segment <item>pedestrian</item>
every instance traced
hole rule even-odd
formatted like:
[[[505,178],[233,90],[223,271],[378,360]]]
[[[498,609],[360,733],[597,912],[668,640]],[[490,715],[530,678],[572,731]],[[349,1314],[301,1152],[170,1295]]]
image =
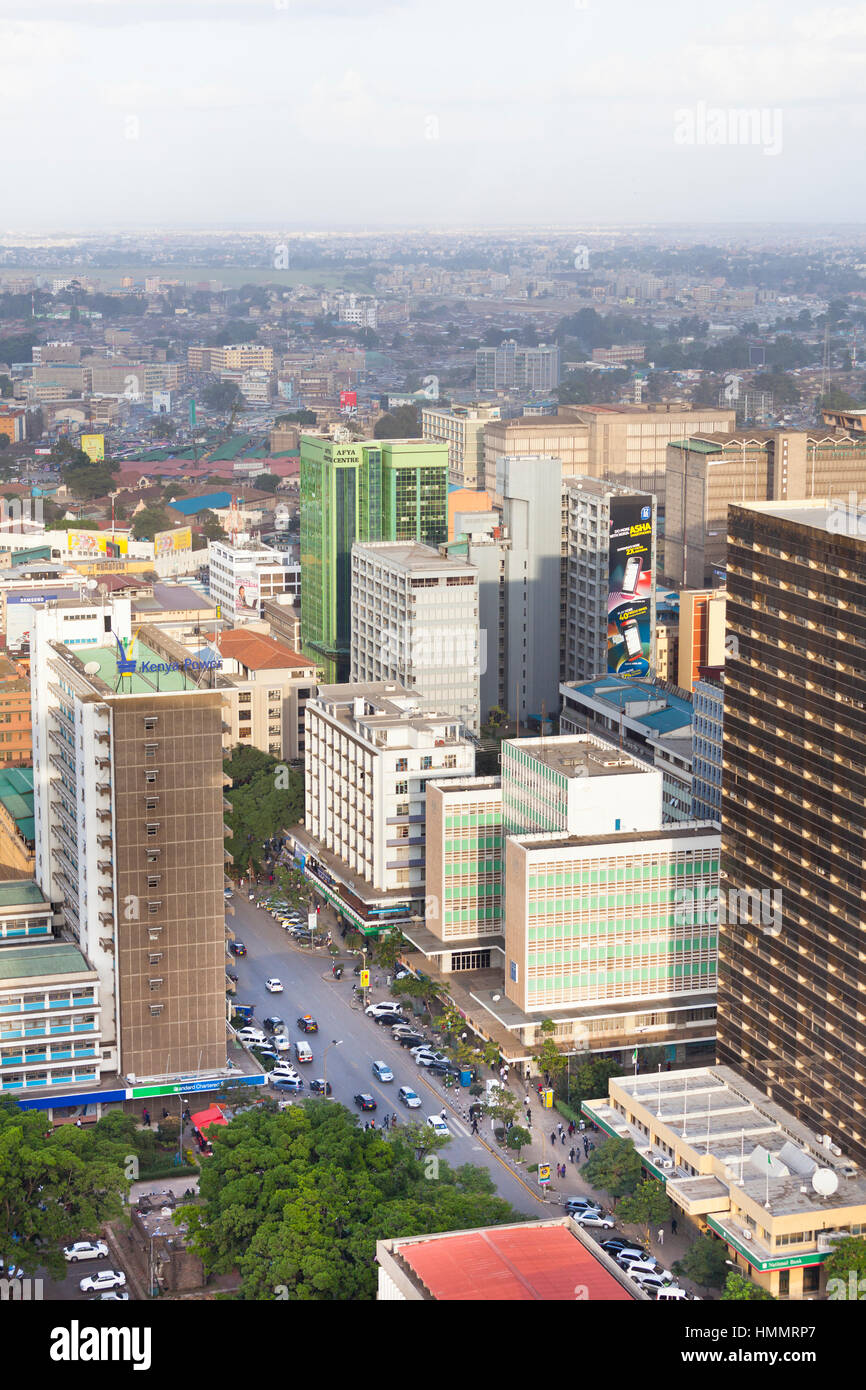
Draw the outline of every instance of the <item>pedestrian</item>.
[[[383,1126],[386,1130],[388,1127],[389,1121],[387,1116],[386,1114],[383,1120]]]
[[[557,1128],[560,1135],[562,1135],[564,1127],[563,1127],[561,1120],[558,1124]]]
[[[81,1128],[83,1127],[82,1120],[80,1116],[75,1121],[76,1127]]]
[[[444,1106],[440,1113],[440,1117],[443,1122],[447,1122],[448,1114],[447,1110]]]
[[[671,1222],[671,1233],[675,1236],[677,1232],[677,1219],[674,1217],[672,1217]]]
[[[472,1123],[472,1129],[471,1131],[473,1135],[478,1134],[478,1124],[477,1117],[473,1116]]]
[[[556,1131],[555,1130],[551,1132],[551,1143],[555,1146],[557,1139]]]
[[[657,1239],[660,1246],[663,1246],[664,1240],[664,1231],[662,1227],[659,1227],[657,1234]]]
[[[531,1127],[531,1113],[528,1107],[526,1113],[526,1123],[527,1127]]]
[[[163,1120],[169,1118],[169,1111],[164,1107],[162,1111],[162,1116]]]
[[[575,1149],[576,1148],[572,1147],[569,1152],[569,1161],[573,1164],[575,1160]]]
[[[392,1127],[396,1127],[398,1123],[398,1118],[396,1113],[393,1113],[391,1119],[392,1123]]]
[[[560,1137],[562,1145],[564,1146],[566,1142],[566,1133],[563,1131]]]
[[[370,1125],[371,1130],[375,1130],[375,1120],[371,1120]]]

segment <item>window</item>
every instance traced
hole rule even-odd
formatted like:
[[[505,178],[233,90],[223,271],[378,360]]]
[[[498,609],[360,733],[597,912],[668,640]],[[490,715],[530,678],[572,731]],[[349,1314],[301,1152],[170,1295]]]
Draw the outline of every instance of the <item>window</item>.
[[[398,795],[408,795],[408,781],[400,781],[395,784],[395,794]]]
[[[281,694],[280,690],[268,690],[268,699],[272,701],[281,699]]]
[[[156,810],[160,799],[156,796],[148,796],[146,799],[146,810],[151,811]]]
[[[405,758],[401,758],[396,761],[395,770],[398,772],[404,772],[408,771],[408,760]]]
[[[158,775],[156,770],[149,770],[145,772],[145,779],[147,784],[155,784]]]
[[[157,726],[158,716],[153,715],[144,717],[144,724],[145,730],[150,731],[155,730]]]
[[[156,952],[149,955],[149,965],[155,965],[159,963],[163,957],[163,952]]]
[[[148,901],[147,907],[149,915],[155,915],[160,909],[162,905],[161,901],[157,900],[152,901]]]
[[[147,758],[151,758],[155,756],[159,745],[154,742],[149,742],[145,744],[145,754]]]
[[[432,756],[426,755],[421,758],[421,770],[428,770],[432,768]]]
[[[153,991],[160,989],[163,983],[163,979],[159,976],[154,978],[150,978],[149,983],[150,990]]]
[[[160,1015],[163,1011],[164,1005],[160,1003],[161,1004],[150,1004],[150,1012],[152,1016],[156,1016]]]
[[[147,851],[147,863],[157,863],[161,852],[160,848]]]
[[[149,838],[155,838],[160,828],[159,823],[147,823],[146,828],[146,833]]]

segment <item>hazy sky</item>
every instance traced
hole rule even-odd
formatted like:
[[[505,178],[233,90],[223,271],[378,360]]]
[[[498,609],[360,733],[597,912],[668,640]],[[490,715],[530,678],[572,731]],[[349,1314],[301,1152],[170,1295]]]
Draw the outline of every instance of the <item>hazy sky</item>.
[[[730,0],[722,6],[671,0],[393,0],[0,0],[0,232],[145,224],[336,226],[767,220],[857,221],[866,211],[863,159],[866,130],[866,4],[820,7],[803,0]],[[746,142],[728,123],[730,108],[762,108],[762,122]]]

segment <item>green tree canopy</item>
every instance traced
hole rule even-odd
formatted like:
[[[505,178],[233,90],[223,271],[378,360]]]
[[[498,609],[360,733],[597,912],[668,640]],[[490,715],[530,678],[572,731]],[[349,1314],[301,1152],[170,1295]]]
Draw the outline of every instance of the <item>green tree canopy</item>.
[[[206,540],[222,540],[226,538],[226,533],[216,514],[212,510],[207,509],[198,515],[197,524]]]
[[[134,1150],[135,1123],[132,1117],[116,1114],[86,1128],[69,1125],[48,1131],[44,1112],[22,1110],[12,1100],[0,1100],[0,1251],[8,1261],[11,1257],[30,1276],[43,1265],[54,1278],[62,1278],[67,1270],[61,1246],[83,1236],[96,1236],[104,1223],[121,1215],[123,1198],[129,1188],[124,1169],[126,1158]]]
[[[622,1221],[627,1223],[642,1224],[645,1228],[646,1238],[649,1242],[650,1228],[668,1221],[671,1214],[671,1205],[660,1180],[654,1179],[647,1179],[640,1183],[632,1194],[624,1196],[620,1201],[617,1210],[618,1215]]]
[[[243,400],[242,394],[234,381],[217,381],[208,384],[203,390],[202,395],[203,402],[208,408],[221,411],[230,410],[232,406],[241,404]]]
[[[617,1137],[610,1137],[592,1151],[583,1167],[583,1175],[591,1186],[607,1193],[615,1200],[633,1193],[640,1182],[641,1164],[640,1158],[630,1140]]]
[[[727,1274],[727,1248],[720,1240],[712,1236],[704,1235],[689,1246],[684,1256],[673,1265],[673,1273],[687,1277],[697,1284],[704,1287],[721,1288],[725,1282]]]
[[[374,424],[374,438],[383,439],[421,438],[421,428],[417,407],[413,405],[398,406],[381,416]]]
[[[825,1263],[824,1267],[827,1279],[842,1279],[847,1281],[852,1270],[856,1273],[857,1279],[866,1278],[866,1239],[859,1237],[848,1237],[839,1242],[835,1247]]]
[[[356,1117],[334,1101],[310,1100],[280,1112],[272,1103],[244,1112],[212,1136],[214,1153],[202,1172],[200,1187],[203,1205],[184,1209],[192,1242],[210,1273],[239,1270],[242,1298],[339,1301],[374,1301],[376,1296],[375,1246],[377,1239],[505,1223],[517,1218],[509,1204],[497,1196],[489,1173],[464,1166],[454,1171],[438,1153],[421,1159],[412,1134],[405,1126],[389,1134],[361,1128]]]
[[[153,540],[155,533],[171,529],[172,521],[165,508],[158,506],[148,506],[137,513],[133,520],[132,527],[132,535],[137,540]]]
[[[233,858],[235,872],[242,875],[261,872],[265,842],[280,831],[298,823],[303,817],[304,791],[303,775],[270,757],[253,776],[248,776],[248,762],[242,763],[242,773],[247,779],[236,785],[234,781],[234,763],[241,750],[235,749],[231,759],[224,765],[233,782],[227,798],[233,806],[225,818],[231,832],[227,847]]]
[[[771,1293],[767,1290],[754,1283],[737,1270],[730,1270],[721,1297],[721,1301],[776,1301]]]

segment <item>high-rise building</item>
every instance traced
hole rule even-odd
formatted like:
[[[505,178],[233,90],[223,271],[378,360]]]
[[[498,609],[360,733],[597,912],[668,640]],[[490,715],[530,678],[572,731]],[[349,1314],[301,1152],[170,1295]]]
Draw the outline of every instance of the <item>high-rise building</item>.
[[[561,567],[561,464],[557,458],[506,456],[498,462],[497,490],[503,499],[503,529],[511,544],[504,554],[505,605],[503,614],[505,701],[510,714],[524,724],[554,716],[559,704],[559,662]]]
[[[561,377],[561,352],[559,347],[542,344],[536,347],[520,346],[513,340],[506,340],[498,347],[481,347],[476,350],[476,386],[479,392],[502,390],[550,391],[559,385]]]
[[[300,519],[302,584],[301,611],[303,647],[326,661],[329,674],[348,674],[351,640],[351,551],[355,541],[417,541],[436,547],[447,539],[448,445],[424,440],[336,441],[304,434],[301,439],[300,486]]]
[[[462,488],[481,489],[485,487],[484,432],[487,421],[500,419],[501,407],[480,402],[473,405],[445,407],[426,406],[421,409],[422,438],[447,443],[449,451],[449,477],[451,484]]]
[[[736,642],[725,667],[722,814],[722,887],[738,894],[739,911],[721,927],[718,1056],[823,1137],[862,1163],[866,1160],[866,1069],[863,1062],[866,973],[863,962],[863,846],[866,833],[866,785],[862,751],[866,736],[866,669],[862,658],[866,597],[866,542],[857,520],[824,503],[801,501],[730,506],[728,522],[727,624]]]
[[[732,431],[735,426],[735,411],[690,405],[679,402],[631,404],[605,404],[565,407],[572,419],[584,422],[589,432],[588,448],[589,466],[582,471],[635,490],[655,494],[660,511],[666,506],[666,486],[665,482],[667,447],[670,443],[706,431]]]
[[[712,590],[681,590],[678,631],[679,638],[677,684],[684,690],[693,689],[703,667],[719,667],[725,665],[726,647],[726,592],[724,588]]]
[[[847,499],[850,491],[864,497],[863,477],[866,466],[866,438],[845,430],[822,427],[805,430],[741,430],[720,434],[700,427],[689,431],[691,437],[669,444],[666,463],[665,573],[674,585],[698,589],[723,579],[726,555],[728,506],[736,504],[816,498],[822,503],[829,495]]]
[[[596,474],[596,470],[589,468],[589,426],[574,418],[573,413],[561,408],[556,415],[523,415],[517,418],[493,420],[484,425],[484,479],[478,483],[492,495],[495,502],[501,503],[501,495],[497,495],[497,470],[499,457],[508,455],[530,460],[537,457],[554,457],[560,459],[563,476]]]
[[[417,692],[427,707],[458,717],[474,736],[480,733],[479,675],[482,658],[478,606],[478,575],[472,566],[416,542],[356,542],[352,552],[352,592],[351,681],[367,683],[394,682]]]
[[[707,670],[703,677],[694,683],[694,702],[692,764],[692,819],[721,821],[721,798],[723,763],[724,676],[722,671],[712,675]]]
[[[608,672],[610,660],[609,622],[617,634],[616,648],[629,660],[629,650],[619,639],[622,631],[608,614],[625,613],[641,649],[646,646],[647,674],[654,667],[656,534],[655,498],[591,477],[573,476],[562,479],[562,614],[560,638],[562,680],[592,680]],[[639,621],[634,617],[639,602],[646,611]],[[628,545],[634,531],[634,546]]]
[[[296,860],[316,887],[349,922],[366,930],[407,923],[413,915],[423,917],[425,888],[425,794],[428,780],[474,775],[474,746],[462,736],[460,719],[427,708],[416,692],[391,683],[323,685],[306,706],[305,799],[305,831],[294,834]]]
[[[48,899],[62,904],[67,931],[98,975],[102,1010],[102,1063],[105,1068],[140,1080],[226,1070],[223,772],[223,696],[183,669],[184,653],[153,627],[144,627],[132,641],[128,599],[107,603],[61,601],[38,612],[31,656],[33,716],[36,879]]]
[[[295,596],[299,595],[301,569],[296,559],[289,554],[254,542],[248,535],[240,534],[231,541],[210,541],[208,548],[209,586],[211,597],[219,605],[221,619],[237,625],[259,620],[264,600],[286,593]]]

